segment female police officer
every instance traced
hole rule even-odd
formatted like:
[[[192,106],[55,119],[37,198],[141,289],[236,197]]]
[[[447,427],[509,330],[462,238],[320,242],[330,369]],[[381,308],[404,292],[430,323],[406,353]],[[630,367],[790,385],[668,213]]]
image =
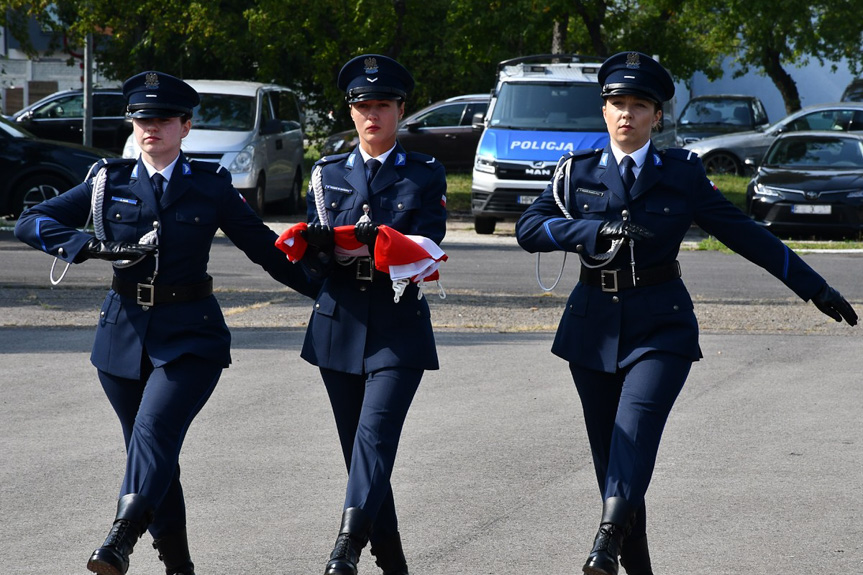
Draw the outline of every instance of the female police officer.
[[[661,103],[673,97],[674,85],[667,71],[647,55],[631,52],[614,55],[603,64],[598,74],[610,144],[604,149],[576,152],[562,158],[551,184],[519,220],[516,231],[519,244],[531,253],[557,250],[577,252],[582,260],[580,280],[571,293],[551,351],[567,360],[580,397],[603,505],[600,527],[583,571],[592,575],[617,575],[619,560],[629,575],[650,575],[651,569],[646,539],[644,497],[651,477],[662,432],[670,410],[694,362],[700,358],[693,304],[681,279],[676,257],[681,240],[693,221],[724,244],[773,274],[804,300],[811,300],[825,314],[853,325],[858,318],[849,304],[789,248],[734,207],[709,181],[698,158],[682,149],[659,151],[650,142],[651,129],[661,118]]]
[[[23,241],[67,262],[78,263],[94,258],[115,262],[112,287],[103,304],[91,358],[108,399],[119,417],[128,455],[115,520],[105,543],[94,551],[86,567],[101,575],[121,575],[128,570],[129,557],[138,538],[148,528],[169,575],[194,573],[187,542],[185,509],[178,458],[187,429],[212,392],[222,372],[230,363],[230,335],[212,290],[212,278],[206,273],[211,241],[219,228],[253,261],[261,266],[274,278],[312,297],[317,293],[302,270],[291,264],[273,244],[277,236],[257,217],[232,186],[230,173],[216,164],[189,161],[180,151],[182,140],[190,131],[192,111],[200,97],[187,83],[161,72],[146,72],[128,79],[123,87],[136,139],[142,151],[139,160],[107,160],[96,166],[94,178],[22,214],[14,232]],[[88,223],[91,210],[96,236],[76,229]]]
[[[410,284],[400,298],[394,298],[393,283],[387,274],[376,270],[371,259],[378,224],[384,224],[404,234],[423,236],[439,244],[445,233],[445,173],[442,165],[429,155],[406,153],[396,141],[397,124],[404,112],[404,102],[415,81],[399,63],[382,55],[368,54],[350,60],[338,74],[338,87],[344,91],[361,142],[357,148],[349,153],[321,158],[313,172],[308,198],[309,227],[305,236],[309,246],[302,264],[324,280],[308,328],[301,356],[319,368],[332,405],[348,476],[341,528],[325,571],[327,575],[354,575],[362,548],[371,540],[371,551],[385,575],[407,575],[407,567],[400,540],[390,480],[403,423],[425,369],[439,368],[428,305],[416,284]],[[362,253],[347,254],[334,244],[333,226],[355,225],[355,238],[370,247]]]

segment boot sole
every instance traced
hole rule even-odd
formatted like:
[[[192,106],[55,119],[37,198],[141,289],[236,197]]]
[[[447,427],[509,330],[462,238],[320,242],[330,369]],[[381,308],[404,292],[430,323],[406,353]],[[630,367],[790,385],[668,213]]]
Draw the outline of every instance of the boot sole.
[[[97,560],[90,559],[87,564],[87,569],[99,575],[126,575],[113,565]]]
[[[590,566],[586,566],[582,569],[585,575],[617,575],[617,573],[613,572],[606,571],[606,570]]]

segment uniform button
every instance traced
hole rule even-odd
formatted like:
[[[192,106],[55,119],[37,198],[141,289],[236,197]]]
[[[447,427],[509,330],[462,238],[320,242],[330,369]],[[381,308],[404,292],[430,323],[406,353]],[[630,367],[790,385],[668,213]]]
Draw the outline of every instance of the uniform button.
[[[203,318],[205,321],[209,319],[208,315],[204,315]]]
[[[194,219],[195,222],[198,223],[200,222],[200,218],[196,216]]]
[[[584,251],[584,247],[582,244],[578,244],[575,249],[575,250],[577,253],[581,253]]]
[[[102,317],[106,317],[104,316],[106,315],[104,311],[102,311],[101,313],[100,311],[100,316]]]
[[[65,254],[65,251],[62,247],[58,249],[58,254],[61,255],[61,256]]]
[[[320,309],[320,304],[316,303],[315,305],[315,309]]]
[[[666,207],[664,209],[664,213],[670,213],[670,208]]]
[[[115,215],[115,219],[117,220],[121,220],[122,219],[122,215],[120,213],[116,213]]]
[[[679,311],[679,307],[678,305],[674,305],[673,308],[674,311]]]
[[[158,229],[159,225],[159,221],[153,221],[152,226],[154,229]]]
[[[399,203],[398,202],[397,207],[399,210],[403,210],[404,209],[404,205],[403,203]]]
[[[583,210],[586,211],[590,210],[589,209],[589,205],[588,204],[584,204],[583,206]]]
[[[416,314],[417,316],[421,316],[421,311],[417,310]]]
[[[619,301],[620,301],[618,296],[613,296],[611,301],[613,302],[611,303],[619,303]]]
[[[359,287],[359,291],[364,292],[367,290],[367,286],[366,285],[362,285]]]
[[[331,205],[332,208],[334,209],[338,207],[338,204],[336,202],[332,202]]]

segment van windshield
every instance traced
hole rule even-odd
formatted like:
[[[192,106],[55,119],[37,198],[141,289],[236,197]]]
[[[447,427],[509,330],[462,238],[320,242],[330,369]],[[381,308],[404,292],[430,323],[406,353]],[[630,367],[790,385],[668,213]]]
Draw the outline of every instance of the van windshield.
[[[201,93],[201,104],[193,109],[192,127],[197,130],[201,129],[223,131],[250,131],[254,129],[255,119],[255,98],[251,96]]]
[[[606,128],[601,111],[603,101],[600,95],[600,85],[593,83],[562,83],[558,82],[540,83],[533,82],[527,83],[507,82],[502,85],[489,122],[489,127],[528,130],[595,132],[605,132]]]

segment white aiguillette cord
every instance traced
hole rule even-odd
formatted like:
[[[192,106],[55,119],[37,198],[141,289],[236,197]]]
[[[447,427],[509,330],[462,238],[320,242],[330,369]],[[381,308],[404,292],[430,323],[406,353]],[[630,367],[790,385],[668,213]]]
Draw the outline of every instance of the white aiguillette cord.
[[[565,217],[570,220],[574,219],[568,210],[570,195],[570,172],[572,161],[571,157],[558,165],[552,178],[552,191],[555,202]],[[590,257],[594,260],[598,260],[595,264],[589,261],[580,253],[579,257],[582,265],[588,268],[600,268],[608,265],[617,253],[623,243],[624,239],[617,239],[612,241],[610,249],[604,253]],[[540,269],[540,259],[541,253],[537,251],[536,266],[536,279],[541,289],[546,292],[552,291],[558,284],[562,276],[566,261],[567,252],[564,252],[564,257],[557,277],[551,287],[546,287],[541,280]],[[559,188],[563,181],[565,204],[560,198]]]
[[[94,228],[95,237],[103,242],[106,238],[104,228],[103,211],[104,197],[107,179],[107,168],[103,165],[92,181],[91,208],[86,221],[80,231],[85,231],[92,220]],[[148,232],[140,239],[138,243],[147,245],[154,244],[158,245],[158,222],[154,222],[154,229]],[[54,271],[59,258],[55,257],[49,273],[50,282],[56,286],[63,280],[71,264],[67,261],[59,278],[54,278]],[[131,267],[144,259],[146,254],[135,260],[124,260],[112,262],[113,266],[117,268]],[[158,252],[156,252],[156,267],[153,278],[158,272]],[[94,164],[86,176],[85,181],[90,178]]]

